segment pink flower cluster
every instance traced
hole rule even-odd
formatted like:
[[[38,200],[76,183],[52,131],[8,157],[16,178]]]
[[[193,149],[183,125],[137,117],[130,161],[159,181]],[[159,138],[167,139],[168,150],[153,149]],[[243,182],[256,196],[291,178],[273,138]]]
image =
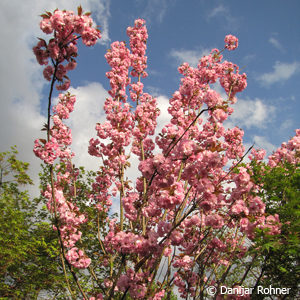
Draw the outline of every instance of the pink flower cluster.
[[[225,44],[225,48],[229,50],[230,51],[235,50],[238,46],[238,38],[232,35],[226,35],[225,40],[224,38]]]
[[[177,287],[181,297],[185,298],[189,295],[190,295],[195,298],[195,286],[199,280],[199,275],[198,275],[194,272],[186,270],[185,272],[175,272],[174,275],[174,283]]]
[[[242,218],[240,221],[241,232],[245,232],[247,235],[249,239],[253,239],[255,236],[255,229],[258,228],[266,230],[267,234],[270,235],[276,235],[280,234],[282,225],[277,214],[276,213],[273,217],[273,215],[257,217],[254,222],[249,222],[251,221],[247,218]]]
[[[190,270],[193,264],[193,261],[190,256],[186,255],[182,257],[183,258],[178,259],[174,262],[173,266],[177,268],[182,268],[186,271]]]
[[[66,166],[62,169],[58,168],[57,174],[52,183],[43,194],[48,200],[47,206],[50,212],[54,214],[57,221],[55,228],[58,232],[64,247],[69,248],[66,257],[70,264],[78,268],[87,268],[91,261],[84,253],[83,251],[74,246],[80,239],[82,234],[79,230],[80,225],[87,221],[85,215],[81,214],[77,206],[71,200],[74,195],[74,189],[70,188],[69,195],[64,195],[63,190],[65,186],[71,186],[79,174],[73,170],[71,160],[74,155],[69,147],[72,142],[72,137],[70,128],[65,125],[63,120],[69,118],[69,114],[73,111],[76,98],[68,93],[59,95],[59,101],[57,105],[53,107],[54,114],[52,117],[53,125],[50,127],[50,114],[48,117],[48,123],[44,128],[47,132],[47,140],[39,139],[35,140],[34,153],[47,164],[53,165],[56,159],[60,158],[60,163]],[[94,45],[101,36],[99,30],[92,28],[93,22],[88,13],[83,15],[81,7],[79,7],[77,16],[71,11],[65,11],[55,10],[53,14],[49,12],[42,15],[43,19],[40,24],[40,28],[44,33],[49,34],[53,33],[54,37],[50,39],[48,43],[42,38],[33,49],[35,55],[40,65],[47,65],[43,73],[46,80],[54,82],[57,81],[61,84],[55,87],[59,90],[64,90],[68,89],[70,85],[70,81],[66,74],[69,70],[73,70],[76,66],[77,46],[77,39],[82,38],[84,44],[88,46]],[[50,59],[53,66],[48,65]]]
[[[145,275],[142,273],[137,273],[133,270],[130,267],[125,274],[120,276],[117,283],[117,288],[121,291],[123,292],[128,289],[129,291],[129,295],[134,299],[145,299],[145,296],[147,291],[147,287],[145,283],[144,284],[144,279]]]
[[[286,143],[282,143],[281,147],[276,150],[270,157],[269,155],[269,166],[274,167],[281,163],[285,161],[291,164],[295,165],[300,163],[300,129],[296,129],[296,135],[292,138]]]
[[[35,155],[48,164],[53,164],[56,159],[60,156],[60,148],[55,138],[51,138],[48,142],[46,140],[42,139],[36,139],[34,143],[34,147],[33,152],[34,150]]]
[[[151,154],[154,149],[154,145],[153,140],[147,137],[150,135],[154,135],[154,132],[157,125],[157,118],[160,112],[157,106],[157,100],[147,93],[143,92],[144,85],[140,82],[141,78],[149,76],[145,70],[147,67],[146,45],[148,37],[147,29],[145,25],[145,20],[139,19],[134,22],[134,27],[127,27],[127,34],[130,38],[131,58],[131,65],[132,69],[131,74],[132,77],[138,77],[138,82],[134,82],[130,84],[130,96],[132,101],[137,103],[134,116],[136,123],[133,133],[134,138],[132,144],[132,152],[138,156],[140,160],[144,160],[146,157],[151,156]]]
[[[249,155],[249,159],[252,160],[262,161],[264,158],[266,154],[266,151],[263,149],[261,149],[257,150],[253,148],[251,151],[251,154]]]
[[[69,262],[75,267],[79,269],[83,269],[87,268],[90,264],[91,263],[91,259],[86,257],[86,256],[82,250],[78,250],[78,248],[76,247],[74,247],[67,252],[66,257]]]
[[[129,232],[120,231],[115,233],[112,229],[106,236],[104,241],[106,246],[107,250],[113,253],[116,251],[120,253],[125,254],[136,253],[144,255],[151,253],[151,252],[156,253],[161,248],[157,246],[158,234],[154,231],[147,231],[147,237],[145,237]]]
[[[40,27],[43,32],[47,34],[51,34],[54,33],[54,37],[50,39],[48,43],[41,38],[33,50],[37,60],[40,65],[48,65],[50,59],[54,65],[45,67],[43,74],[47,81],[56,80],[60,83],[55,87],[59,90],[67,90],[70,85],[70,80],[66,75],[69,70],[73,70],[76,66],[77,48],[77,41],[81,36],[83,43],[87,46],[93,46],[101,36],[100,31],[93,27],[93,21],[88,13],[83,14],[80,6],[78,9],[78,15],[76,15],[71,11],[65,11],[55,10],[53,14],[49,12],[41,15],[43,19],[40,23]],[[66,61],[65,65],[62,63]]]
[[[131,72],[132,77],[136,77],[140,76],[144,77],[149,76],[145,70],[147,67],[147,56],[145,56],[146,50],[146,44],[148,37],[147,30],[145,24],[145,20],[141,19],[137,19],[134,23],[134,27],[127,27],[127,34],[130,39],[130,47],[132,52],[131,59],[131,65],[133,69]]]
[[[71,249],[67,253],[66,257],[73,266],[77,268],[86,268],[90,264],[91,260],[84,254],[82,250],[78,250],[75,246],[76,242],[80,240],[82,233],[78,229],[81,224],[85,223],[87,219],[85,215],[81,214],[78,208],[75,204],[70,201],[66,199],[60,186],[66,180],[69,184],[71,180],[70,173],[66,173],[64,177],[62,174],[58,174],[58,180],[55,187],[54,192],[55,200],[53,201],[53,196],[52,190],[50,186],[48,186],[46,191],[43,193],[45,198],[48,199],[47,207],[49,211],[57,215],[59,222],[59,227],[54,228],[59,231],[64,247]]]
[[[126,87],[129,83],[129,79],[128,74],[131,63],[130,56],[130,52],[127,48],[124,42],[115,42],[111,44],[111,49],[106,53],[105,57],[112,70],[106,73],[107,78],[110,80],[111,89],[109,93],[111,97],[115,98],[119,97],[119,101],[120,100],[126,101],[127,96],[126,95]]]
[[[232,63],[228,62],[224,62],[224,76],[220,79],[220,83],[228,95],[229,99],[233,103],[237,102],[236,101],[235,97],[236,93],[243,91],[247,86],[247,77],[245,73],[241,74],[239,72],[239,67],[236,65]]]
[[[71,159],[74,155],[68,146],[71,144],[72,140],[71,130],[64,124],[62,120],[69,118],[69,113],[73,111],[74,105],[76,98],[68,93],[66,94],[59,94],[59,103],[53,108],[54,114],[52,118],[54,124],[50,129],[49,134],[50,138],[49,142],[43,139],[36,139],[35,142],[34,150],[35,155],[48,164],[53,164],[57,158],[64,159]]]

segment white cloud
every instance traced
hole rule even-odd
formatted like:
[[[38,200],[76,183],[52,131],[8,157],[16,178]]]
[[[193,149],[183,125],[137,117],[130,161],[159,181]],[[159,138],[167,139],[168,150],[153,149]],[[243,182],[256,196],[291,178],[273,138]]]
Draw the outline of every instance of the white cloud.
[[[166,124],[170,122],[171,117],[169,113],[168,112],[169,103],[169,99],[165,96],[162,95],[157,97],[158,108],[160,109],[160,114],[157,120],[157,125],[156,134],[160,133],[162,129]]]
[[[276,38],[272,37],[269,39],[269,42],[277,49],[282,52],[284,52],[284,47],[282,45]]]
[[[273,67],[273,71],[268,73],[263,74],[256,79],[261,82],[264,86],[264,84],[268,86],[278,82],[283,82],[289,79],[294,75],[299,72],[300,64],[300,62],[296,61],[292,63],[285,63],[277,61],[276,61],[274,66]]]
[[[264,100],[257,98],[253,99],[242,99],[237,96],[237,102],[232,106],[234,110],[233,114],[227,120],[224,125],[227,128],[231,128],[237,126],[248,129],[253,128],[265,128],[268,123],[273,121],[275,117],[276,110],[275,106],[269,104],[265,104]],[[224,90],[218,81],[212,88],[219,93],[223,99],[228,98]]]
[[[157,97],[161,95],[161,88],[155,86],[147,85],[145,91],[154,97]],[[149,72],[148,73],[149,75]]]
[[[226,21],[225,22],[223,26],[227,28],[225,29],[236,30],[238,27],[238,19],[232,15],[230,9],[229,9],[225,6],[222,3],[214,8],[208,13],[206,17],[207,21],[211,21],[211,19],[215,18],[219,18],[222,22]]]
[[[170,5],[167,0],[148,0],[147,3],[146,7],[143,14],[142,14],[144,18],[151,22],[151,20],[155,19],[160,23],[162,22],[166,12],[167,12],[168,5]]]
[[[207,19],[208,17],[209,19],[217,16],[220,15],[228,14],[228,9],[222,4],[220,4],[220,5],[212,9],[210,13],[207,15]]]
[[[248,129],[254,127],[260,128],[264,128],[268,122],[272,121],[274,117],[275,113],[275,107],[273,106],[264,104],[261,99],[255,98],[254,100],[250,100],[238,99],[237,103],[233,106],[234,112],[230,118],[230,122],[236,123],[241,127],[245,126]]]
[[[177,50],[174,49],[170,51],[170,56],[174,58],[176,62],[176,66],[185,62],[188,62],[192,67],[196,67],[200,58],[205,55],[207,55],[210,53],[210,49],[190,50],[185,49]]]
[[[256,59],[256,55],[254,54],[249,54],[243,57],[243,63],[247,65],[254,61]]]
[[[293,120],[289,119],[285,120],[280,126],[280,131],[282,132],[291,128],[293,128],[294,122]]]
[[[70,89],[70,93],[76,95],[76,103],[68,123],[72,131],[73,140],[72,145],[72,149],[76,155],[73,161],[77,166],[83,166],[89,170],[98,170],[101,161],[97,158],[89,155],[88,150],[89,141],[92,137],[96,137],[95,127],[97,122],[102,124],[105,120],[105,115],[103,109],[104,102],[108,94],[101,84],[97,83],[89,83],[88,85]]]

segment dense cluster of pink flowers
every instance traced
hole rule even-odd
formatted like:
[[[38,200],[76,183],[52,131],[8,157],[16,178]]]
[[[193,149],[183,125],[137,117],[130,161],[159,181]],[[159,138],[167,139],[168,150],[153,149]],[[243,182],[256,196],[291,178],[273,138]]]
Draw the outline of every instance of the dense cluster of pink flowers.
[[[272,168],[280,163],[285,161],[291,164],[295,165],[300,163],[300,129],[296,129],[296,135],[290,139],[287,143],[282,143],[281,147],[276,150],[269,158],[269,164]]]
[[[145,78],[148,74],[144,71],[147,67],[147,56],[145,56],[146,50],[146,43],[148,36],[147,30],[145,24],[145,20],[141,19],[136,19],[133,27],[127,27],[127,34],[130,38],[131,58],[131,64],[132,68],[131,75],[135,77],[141,76]]]
[[[37,45],[33,49],[35,55],[37,60],[40,65],[47,65],[44,70],[43,74],[46,80],[51,81],[53,77],[60,84],[56,86],[58,90],[67,90],[70,85],[70,81],[66,74],[69,70],[73,70],[77,64],[75,59],[77,56],[77,41],[81,36],[83,43],[87,46],[93,46],[101,36],[100,31],[93,27],[93,21],[91,18],[89,13],[82,14],[82,10],[80,6],[78,9],[78,16],[71,11],[65,11],[55,10],[53,14],[50,12],[41,15],[43,19],[40,23],[41,30],[46,34],[52,34],[55,36],[50,39],[48,43],[44,40],[40,39]],[[48,66],[49,60],[54,64]]]
[[[105,57],[111,69],[106,75],[110,82],[109,96],[104,103],[106,122],[96,124],[97,138],[90,140],[88,152],[92,155],[101,158],[102,162],[89,197],[96,209],[102,224],[107,224],[107,231],[103,230],[104,236],[98,238],[101,246],[100,255],[108,269],[117,261],[118,271],[110,269],[109,276],[99,283],[101,290],[105,292],[89,299],[113,299],[115,292],[125,296],[127,292],[134,299],[145,299],[160,300],[175,284],[182,298],[199,296],[199,286],[210,286],[216,283],[215,271],[229,266],[236,257],[241,258],[245,255],[257,229],[267,229],[270,235],[280,234],[280,221],[278,215],[266,215],[265,204],[259,196],[260,187],[252,179],[251,163],[240,164],[246,154],[243,139],[244,132],[239,128],[225,129],[224,122],[234,111],[232,105],[237,101],[236,94],[247,87],[247,74],[241,74],[237,65],[223,60],[220,50],[214,48],[210,54],[201,58],[195,69],[185,62],[177,69],[182,76],[179,88],[171,97],[168,110],[171,120],[154,139],[159,113],[156,99],[144,91],[144,86],[140,79],[147,76],[146,44],[148,36],[144,20],[138,19],[127,31],[130,48],[123,42],[113,42]],[[52,165],[57,158],[66,167],[56,177],[53,183],[43,194],[48,200],[48,209],[59,219],[56,228],[67,251],[66,258],[70,264],[77,268],[86,268],[92,263],[83,250],[76,246],[82,234],[79,228],[87,219],[72,201],[73,194],[64,195],[62,186],[73,184],[78,174],[72,169],[71,131],[63,122],[74,109],[75,96],[61,94],[52,118],[53,126],[47,129],[48,138],[35,140],[34,153],[46,163]],[[86,45],[93,45],[100,36],[99,32],[93,29],[89,15],[75,15],[71,12],[57,11],[42,16],[41,29],[46,33],[56,32],[47,45],[43,40],[33,49],[40,64],[47,64],[50,57],[55,63],[52,67],[45,67],[44,75],[47,80],[58,80],[66,87],[66,72],[75,66],[76,42],[79,34]],[[293,163],[299,162],[300,130],[297,130],[296,136],[274,153],[268,160],[272,167],[284,159]],[[125,177],[131,155],[137,155],[139,176],[135,184]],[[117,194],[120,198],[120,219],[113,219],[109,213]],[[238,45],[238,39],[231,35],[225,37],[225,49],[234,50]],[[262,161],[265,155],[263,150],[253,149],[248,159]],[[163,258],[168,260],[164,279],[156,277]],[[212,88],[217,81],[227,94],[226,100]]]
[[[86,256],[82,250],[78,250],[78,248],[76,247],[74,247],[68,251],[66,255],[67,260],[75,267],[80,269],[84,269],[88,267],[90,265],[91,261],[91,259],[86,257]]]
[[[59,103],[53,108],[54,114],[52,117],[53,125],[49,131],[49,140],[47,141],[43,139],[36,139],[35,142],[34,151],[35,155],[48,164],[53,164],[57,158],[70,160],[74,155],[69,147],[72,142],[72,137],[70,128],[64,124],[62,120],[69,118],[69,114],[73,111],[75,102],[76,100],[75,96],[68,94],[59,94]]]
[[[225,48],[229,50],[230,51],[235,50],[238,46],[238,38],[232,35],[227,35],[224,40],[225,42]]]

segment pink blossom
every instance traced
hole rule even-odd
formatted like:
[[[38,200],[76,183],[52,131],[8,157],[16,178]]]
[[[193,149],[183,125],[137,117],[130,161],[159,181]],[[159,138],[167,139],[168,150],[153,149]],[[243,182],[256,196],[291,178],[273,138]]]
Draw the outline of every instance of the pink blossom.
[[[55,159],[59,156],[61,151],[56,139],[52,138],[49,142],[44,142],[44,141],[40,139],[36,139],[35,142],[34,150],[35,155],[48,164],[53,164]]]
[[[58,85],[56,85],[56,89],[60,91],[68,90],[70,86],[70,80],[66,80],[64,81]]]
[[[300,153],[300,129],[296,129],[296,135],[287,142],[289,143],[282,143],[281,147],[276,150],[270,157],[269,155],[269,160],[268,164],[272,167],[281,164],[286,161],[291,164],[295,165],[300,162],[300,156],[296,154]]]
[[[225,48],[229,50],[230,51],[235,50],[238,46],[238,38],[232,35],[227,35],[224,40],[225,42]]]
[[[253,148],[251,151],[251,155],[249,155],[249,159],[253,159],[253,158],[259,161],[263,160],[266,154],[266,151],[263,149],[261,149],[257,150]]]
[[[261,199],[257,196],[250,200],[249,206],[249,210],[251,214],[263,214],[265,210],[265,205],[261,200]]]
[[[53,73],[54,73],[54,68],[52,66],[48,66],[44,69],[43,74],[45,79],[49,81],[51,81]]]
[[[87,46],[90,46],[95,45],[95,44],[100,37],[101,39],[101,34],[96,29],[89,27],[87,27],[81,34],[83,43]]]
[[[75,16],[72,11],[65,11],[55,10],[53,14],[49,13],[42,15],[43,19],[40,23],[40,27],[43,32],[47,34],[55,33],[54,38],[50,39],[48,43],[44,40],[40,40],[33,50],[38,62],[42,65],[47,65],[50,57],[53,61],[53,65],[59,63],[55,76],[59,81],[63,81],[63,78],[68,70],[73,70],[76,66],[75,58],[77,55],[77,51],[76,40],[80,37],[75,34],[81,34],[83,43],[88,46],[94,45],[101,36],[100,31],[92,27],[93,21],[88,15],[80,16]],[[56,86],[58,90],[67,90],[70,85],[69,80],[66,81]],[[50,81],[50,77],[54,74],[49,67],[44,70],[44,77]],[[64,61],[68,62],[66,66],[61,65]]]
[[[245,206],[245,202],[243,200],[239,200],[235,202],[230,211],[232,214],[237,215],[243,213],[246,215],[250,214],[249,213],[249,209]]]
[[[67,252],[66,257],[70,264],[79,269],[83,269],[87,268],[90,264],[91,263],[91,259],[86,257],[81,249],[79,251],[77,247],[74,247]]]
[[[165,290],[161,290],[160,292],[156,293],[152,299],[153,300],[161,300],[163,298],[165,294]]]
[[[190,269],[191,269],[193,262],[191,258],[189,256],[185,255],[186,256],[182,256],[184,257],[180,259],[177,259],[173,265],[175,267],[183,268],[186,271]]]
[[[52,24],[50,20],[51,19],[48,19],[44,18],[40,23],[40,27],[41,29],[44,33],[49,34],[53,32],[53,29]]]
[[[220,228],[222,228],[224,224],[224,220],[223,219],[220,215],[214,214],[206,216],[205,220],[206,226],[210,226],[217,229]]]

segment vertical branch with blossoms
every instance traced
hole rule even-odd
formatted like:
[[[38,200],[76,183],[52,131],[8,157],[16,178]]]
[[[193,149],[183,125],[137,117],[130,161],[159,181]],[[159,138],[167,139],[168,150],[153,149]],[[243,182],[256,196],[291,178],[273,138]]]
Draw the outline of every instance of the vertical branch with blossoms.
[[[81,286],[75,273],[73,267],[81,269],[88,267],[91,261],[85,254],[83,250],[77,248],[76,243],[80,240],[81,236],[80,225],[87,221],[86,216],[80,212],[78,208],[72,199],[76,197],[76,188],[75,184],[78,174],[74,171],[71,159],[75,156],[70,147],[72,141],[72,137],[70,128],[64,124],[64,120],[69,118],[69,114],[73,111],[76,98],[69,93],[63,94],[59,94],[59,101],[57,105],[53,106],[52,101],[55,83],[58,82],[55,88],[59,91],[63,91],[68,89],[70,85],[70,80],[66,73],[76,67],[77,47],[77,41],[81,38],[83,42],[86,46],[93,46],[101,36],[99,30],[93,27],[93,21],[90,17],[90,13],[83,14],[82,8],[78,7],[78,16],[71,11],[64,11],[56,10],[52,13],[48,12],[40,16],[43,18],[40,24],[41,30],[46,34],[51,34],[54,36],[47,42],[43,39],[39,39],[38,43],[33,49],[35,55],[39,64],[46,65],[43,72],[45,79],[51,82],[48,99],[47,123],[43,129],[47,131],[47,139],[35,139],[34,152],[43,162],[49,166],[50,183],[43,192],[44,197],[48,200],[47,207],[53,217],[54,228],[57,232],[60,245],[62,262],[63,267],[67,280],[65,265],[66,263],[83,297],[87,300],[87,297]],[[64,195],[64,184],[74,185],[72,194]],[[61,166],[66,166],[58,171],[56,178],[53,165],[58,159]],[[69,290],[72,296],[72,290],[68,283]]]

